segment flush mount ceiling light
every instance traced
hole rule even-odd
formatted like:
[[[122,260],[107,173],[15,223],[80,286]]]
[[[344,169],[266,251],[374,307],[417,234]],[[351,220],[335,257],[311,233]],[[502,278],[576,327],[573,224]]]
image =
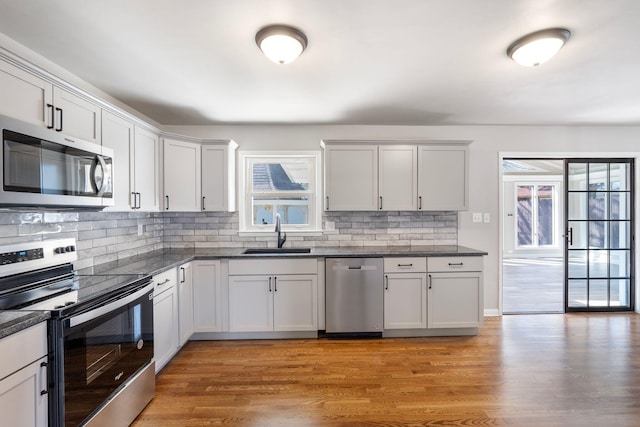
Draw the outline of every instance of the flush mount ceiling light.
[[[507,50],[507,55],[520,65],[527,66],[536,66],[545,62],[554,56],[571,36],[570,30],[562,28],[551,28],[532,33],[520,38],[511,44]]]
[[[274,62],[280,64],[286,64],[293,61],[303,52],[307,45],[307,38],[300,30],[286,25],[271,25],[260,29],[256,35],[255,40],[258,46],[269,59]]]

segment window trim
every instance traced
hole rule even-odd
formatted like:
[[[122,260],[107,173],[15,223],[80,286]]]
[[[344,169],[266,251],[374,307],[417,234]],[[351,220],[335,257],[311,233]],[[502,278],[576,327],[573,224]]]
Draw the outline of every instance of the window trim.
[[[308,195],[310,200],[308,225],[298,225],[282,224],[282,230],[299,235],[315,235],[322,232],[321,225],[322,221],[321,200],[322,189],[321,168],[321,151],[248,151],[239,153],[239,165],[240,195],[238,202],[239,226],[239,233],[244,236],[269,234],[273,233],[273,225],[263,226],[256,226],[252,224],[251,211],[251,197],[250,188],[251,184],[250,167],[250,161],[258,160],[276,160],[309,159],[313,168],[313,172],[310,177],[309,190],[304,192],[292,192],[291,195]]]

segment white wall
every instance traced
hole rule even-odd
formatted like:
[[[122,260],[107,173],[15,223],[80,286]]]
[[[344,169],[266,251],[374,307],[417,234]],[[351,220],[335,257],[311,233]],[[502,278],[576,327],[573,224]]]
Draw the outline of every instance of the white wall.
[[[321,139],[428,139],[473,140],[470,149],[470,188],[469,211],[459,213],[459,244],[489,252],[485,260],[485,308],[488,313],[497,313],[500,309],[500,226],[499,222],[500,202],[500,172],[499,161],[500,153],[522,153],[524,157],[541,157],[540,153],[556,153],[558,157],[566,156],[589,157],[604,153],[618,152],[626,157],[640,157],[640,126],[618,127],[509,126],[344,126],[322,125],[290,126],[178,126],[164,127],[166,131],[204,138],[221,139],[234,139],[239,145],[239,150],[318,150]],[[490,212],[492,223],[471,223],[471,212]],[[636,188],[638,188],[638,178],[636,173]]]

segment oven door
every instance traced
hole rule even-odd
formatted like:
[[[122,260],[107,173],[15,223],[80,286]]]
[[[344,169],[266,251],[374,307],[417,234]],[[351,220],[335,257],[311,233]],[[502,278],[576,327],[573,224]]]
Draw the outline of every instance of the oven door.
[[[148,284],[141,289],[89,311],[74,316],[63,321],[63,374],[64,426],[76,426],[101,409],[102,405],[138,371],[149,364],[153,358],[153,284]]]

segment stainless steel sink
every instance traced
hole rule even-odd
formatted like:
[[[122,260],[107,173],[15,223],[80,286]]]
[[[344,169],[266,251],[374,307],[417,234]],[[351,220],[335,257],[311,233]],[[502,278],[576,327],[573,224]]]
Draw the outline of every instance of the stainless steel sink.
[[[290,254],[309,253],[311,252],[311,248],[250,248],[243,251],[243,254]]]

